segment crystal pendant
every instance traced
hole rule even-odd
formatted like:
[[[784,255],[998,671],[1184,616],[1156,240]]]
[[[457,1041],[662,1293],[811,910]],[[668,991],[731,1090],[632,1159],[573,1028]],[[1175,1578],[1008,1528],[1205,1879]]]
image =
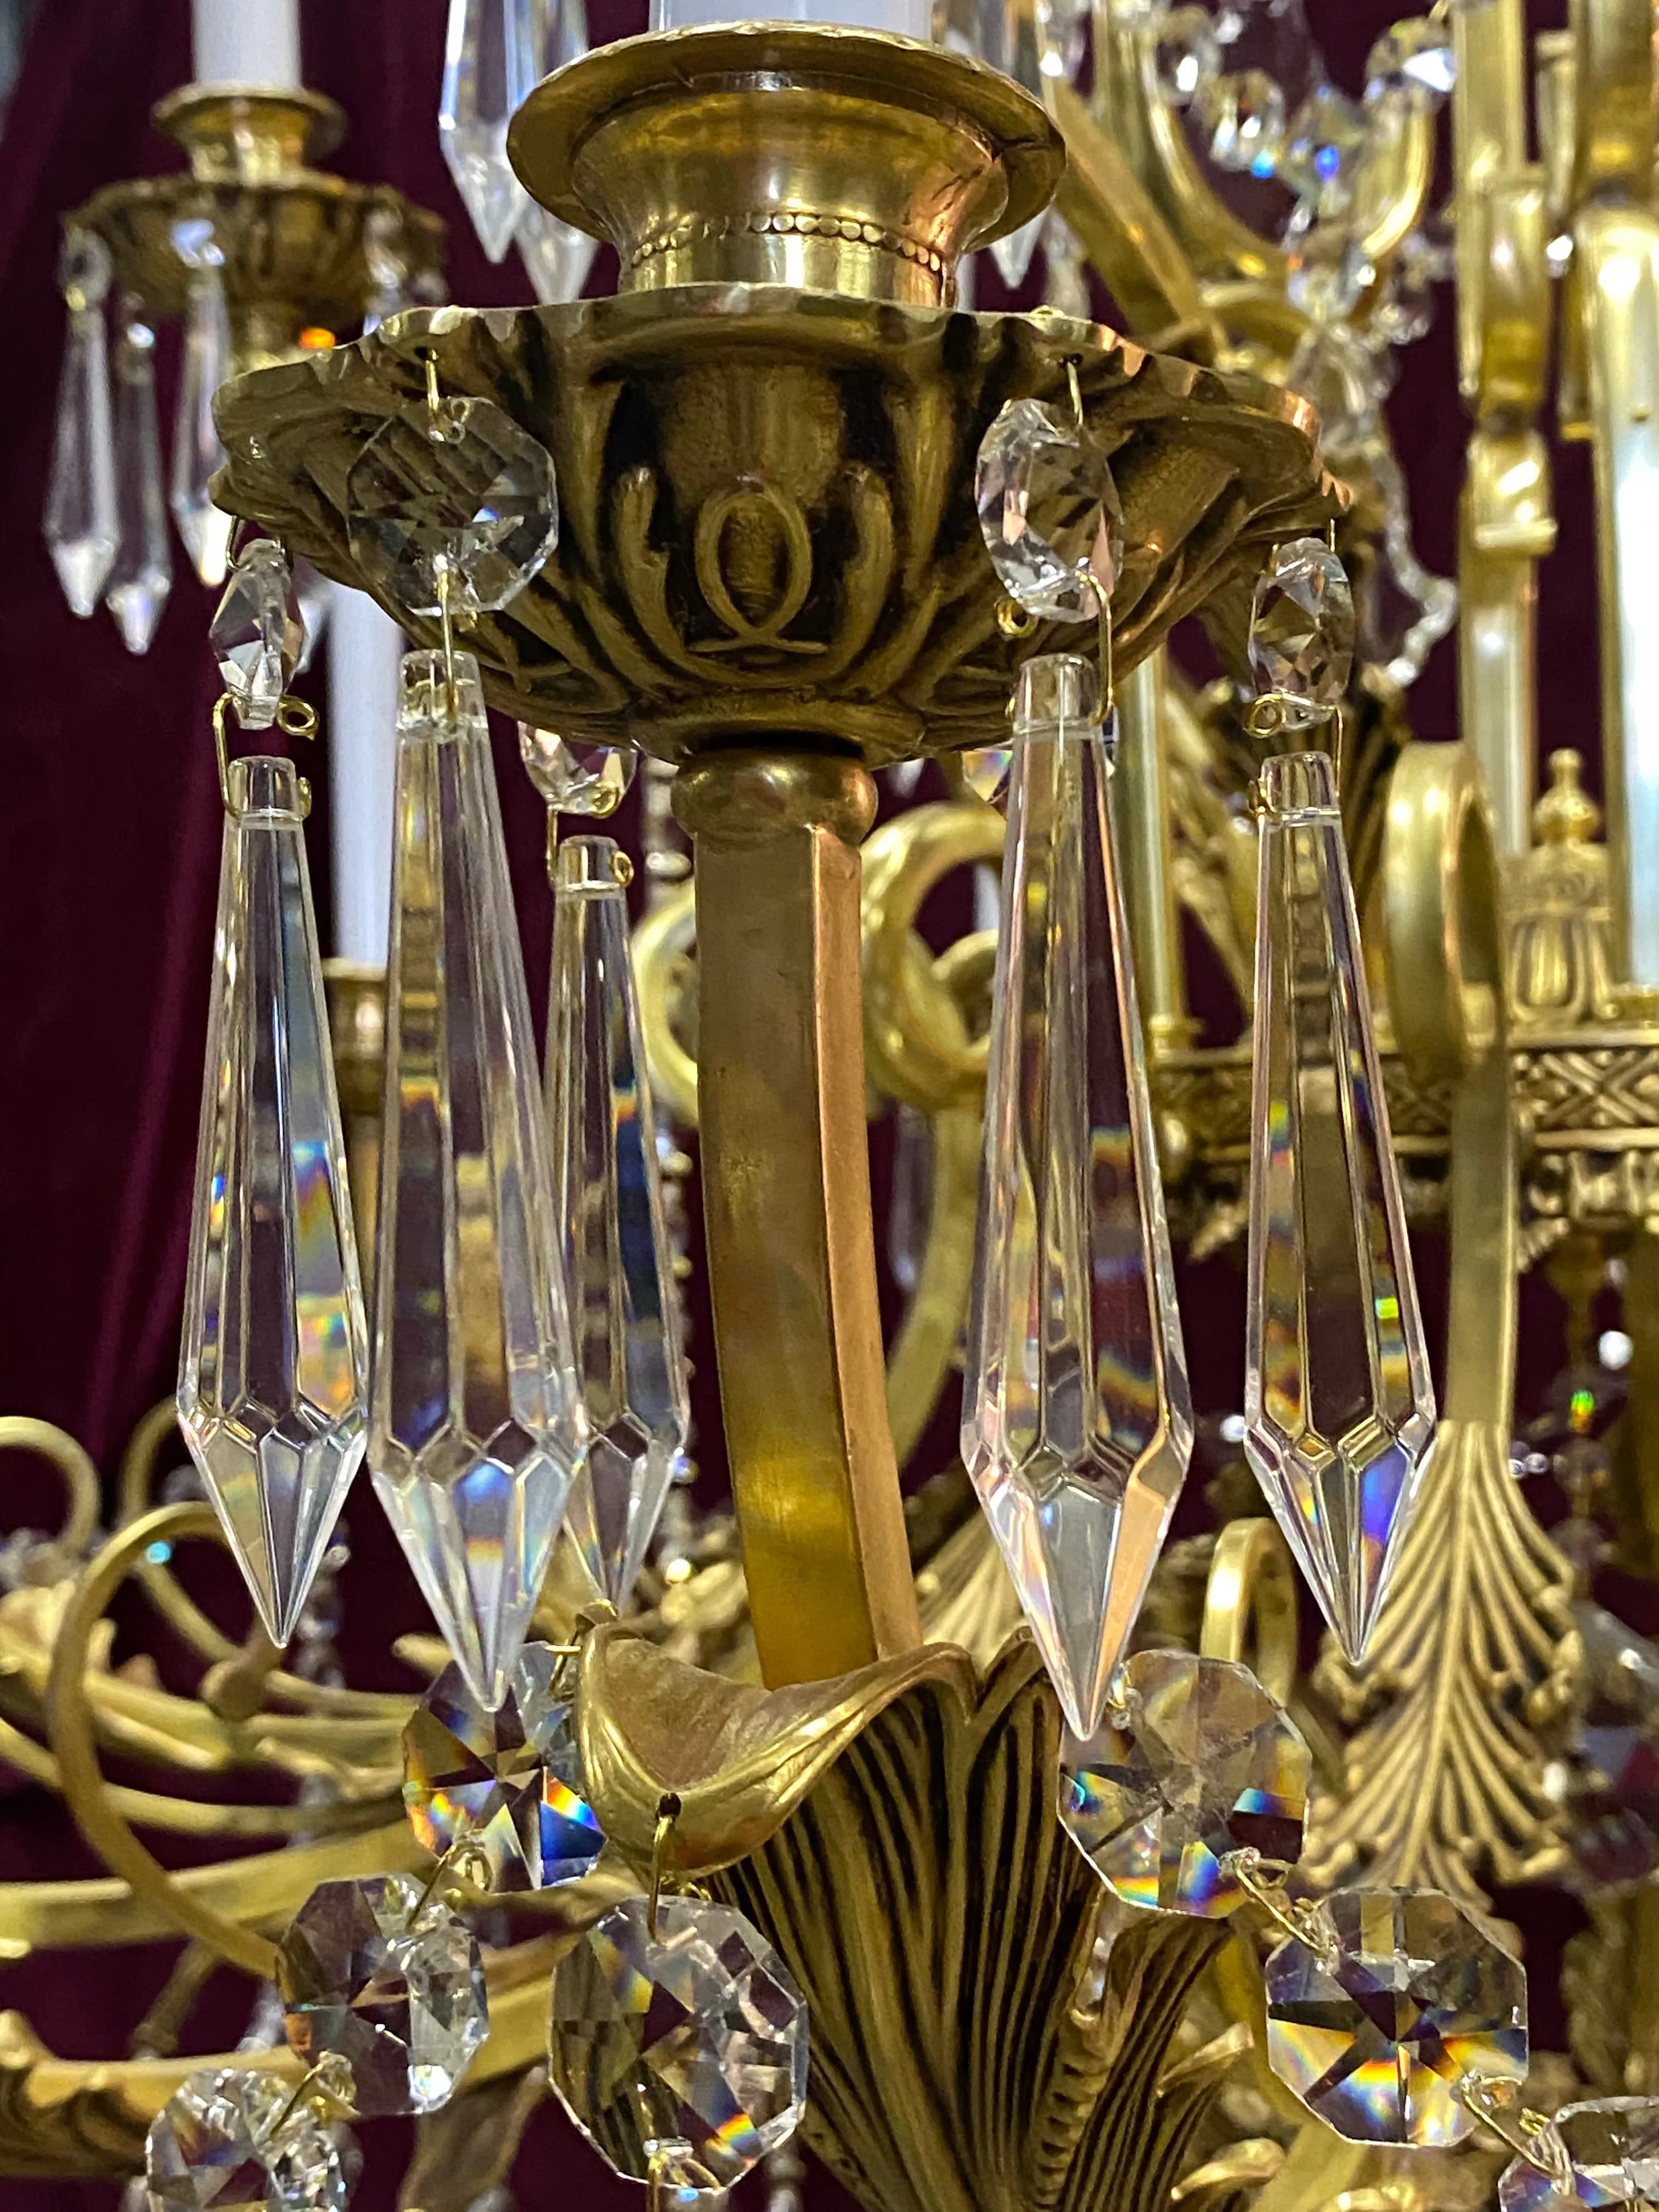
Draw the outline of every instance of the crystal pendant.
[[[136,316],[126,320],[117,349],[115,365],[115,475],[118,546],[104,596],[130,653],[147,653],[159,624],[171,588],[172,566],[161,470],[154,368],[155,333],[146,322]]]
[[[1456,64],[1454,41],[1446,22],[1425,16],[1401,21],[1382,34],[1371,47],[1366,67],[1366,100],[1404,97],[1416,105],[1434,106],[1449,95],[1455,85]]]
[[[532,202],[526,204],[518,220],[515,234],[520,254],[538,301],[543,304],[560,304],[580,299],[599,246],[598,240]]]
[[[615,747],[566,740],[551,732],[521,722],[518,726],[521,757],[531,781],[550,809],[604,819],[615,812],[631,786],[639,758],[633,746]]]
[[[282,547],[270,538],[255,538],[246,548],[235,563],[209,629],[210,643],[240,724],[249,730],[271,727],[302,656],[307,635],[296,586]]]
[[[793,2133],[805,2107],[808,2066],[807,2016],[804,2000],[774,1951],[749,1922],[732,1908],[686,1897],[662,1897],[653,1939],[645,1896],[627,1899],[582,1935],[553,1969],[550,2077],[567,2111],[618,2173],[692,2193],[726,2189]]]
[[[447,2103],[488,2034],[489,2010],[480,1947],[462,1920],[435,1899],[423,1899],[422,1881],[411,1875],[391,1875],[366,1881],[328,1881],[314,1889],[280,1941],[276,1969],[289,2045],[307,2068],[331,2051],[350,2063],[355,2109],[364,2118],[432,2112]]]
[[[626,884],[632,872],[612,840],[587,836],[568,838],[557,848],[545,1078],[556,1220],[562,1224],[577,1364],[589,1427],[588,1463],[570,1498],[569,1527],[601,1589],[619,1608],[629,1595],[642,1565],[690,1425],[688,1386],[678,1338],[672,1251],[663,1210],[657,1139],[629,950]]]
[[[908,1296],[915,1293],[923,1268],[932,1222],[935,1149],[931,1116],[920,1109],[902,1102],[897,1105],[890,1198],[887,1217],[887,1254],[890,1270],[898,1288]]]
[[[1249,70],[1219,76],[1200,90],[1194,100],[1194,112],[1209,132],[1209,156],[1219,167],[1265,178],[1274,174],[1285,142],[1286,118],[1284,94],[1276,82],[1261,70]]]
[[[506,142],[511,119],[538,80],[535,17],[544,0],[450,0],[439,118],[443,155],[486,256],[499,264],[507,251],[527,198],[508,159]]]
[[[1272,566],[1259,578],[1255,588],[1249,650],[1259,686],[1300,703],[1300,711],[1285,726],[1307,727],[1341,704],[1347,688],[1355,642],[1355,613],[1346,568],[1337,555],[1318,538],[1289,540],[1275,549]]]
[[[293,2086],[269,2072],[226,2069],[191,2073],[151,2122],[145,2145],[145,2180],[150,2212],[343,2212],[348,2192],[338,2139],[305,2103],[295,2104]]]
[[[1627,2204],[1639,2212],[1659,2212],[1659,2099],[1618,2096],[1565,2106],[1555,2114],[1552,2126],[1571,2169],[1571,2189],[1559,2187],[1550,2173],[1528,2159],[1516,2158],[1501,2175],[1497,2193],[1500,2212],[1583,2212],[1583,2209]]]
[[[306,794],[289,761],[253,756],[230,763],[215,961],[177,1403],[180,1426],[267,1631],[279,1647],[289,1642],[365,1445],[366,1326],[302,824]]]
[[[475,1841],[489,1856],[493,1892],[553,1887],[590,1872],[604,1845],[604,1834],[583,1793],[569,1698],[555,1694],[558,1657],[547,1646],[530,1644],[520,1652],[507,1696],[494,1713],[482,1708],[455,1665],[446,1669],[416,1710],[404,1733],[404,1801],[416,1838],[438,1856],[461,1840]]]
[[[463,618],[502,607],[541,569],[558,543],[558,506],[552,456],[491,401],[450,397],[442,400],[422,428],[394,417],[369,439],[349,471],[346,488],[349,540],[352,556],[364,577],[404,613],[435,617],[447,602],[452,614]]]
[[[90,232],[73,232],[65,239],[58,276],[69,313],[67,343],[58,390],[52,454],[43,528],[52,559],[68,603],[76,616],[89,617],[99,603],[118,550],[118,520],[104,306],[110,278],[109,256],[101,241]]]
[[[1273,2073],[1339,2135],[1355,2142],[1443,2148],[1468,2136],[1474,2123],[1457,2092],[1465,2075],[1520,2083],[1528,2067],[1525,1969],[1485,1928],[1444,1895],[1431,1890],[1338,1891],[1318,1907],[1329,1938],[1322,1950],[1290,1938],[1275,1948],[1265,1965],[1268,2059]]]
[[[1435,1408],[1331,763],[1324,754],[1297,753],[1268,759],[1261,772],[1245,1388],[1245,1454],[1331,1627],[1351,1661],[1362,1658],[1405,1532],[1434,1427]]]
[[[212,586],[224,580],[234,521],[212,503],[209,484],[224,457],[212,413],[213,395],[232,371],[230,334],[222,282],[223,255],[204,219],[175,224],[173,246],[191,274],[171,465],[171,505],[178,531],[202,582]]]
[[[1030,398],[1005,404],[978,448],[975,495],[985,542],[1003,587],[1024,609],[1052,620],[1093,620],[1114,587],[1122,553],[1121,516],[1109,466],[1097,442],[1061,410]]]
[[[532,1028],[477,662],[459,653],[452,696],[441,655],[414,652],[403,660],[396,792],[396,823],[369,1456],[376,1488],[436,1620],[474,1694],[492,1711],[504,1697],[585,1444],[544,1142]]]
[[[1353,203],[1357,177],[1366,150],[1368,133],[1366,116],[1352,100],[1328,83],[1314,88],[1298,106],[1289,127],[1277,174],[1298,197],[1304,215],[1322,222],[1345,215]]]
[[[958,755],[963,790],[986,805],[995,805],[1005,792],[1012,763],[1012,747],[985,747],[967,749]]]
[[[1081,242],[1063,216],[1051,208],[1044,221],[1042,240],[1045,260],[1044,305],[1062,315],[1085,321],[1092,319],[1088,258]]]
[[[1308,1746],[1288,1716],[1243,1664],[1155,1649],[1133,1655],[1121,1677],[1123,1709],[1086,1742],[1069,1741],[1062,1752],[1060,1801],[1061,1823],[1114,1893],[1127,1904],[1214,1918],[1231,1912],[1245,1896],[1228,1856],[1252,1847],[1266,1859],[1292,1865],[1301,1852],[1311,1765]]]
[[[1074,1735],[1092,1735],[1173,1510],[1194,1443],[1193,1419],[1151,1112],[1094,669],[1079,658],[1056,656],[1027,661],[1020,671],[988,1063],[985,1143],[965,1382],[962,1450]]]
[[[1185,3],[1169,9],[1157,24],[1155,60],[1160,88],[1167,103],[1176,109],[1191,105],[1220,74],[1220,48],[1213,18],[1206,7]]]

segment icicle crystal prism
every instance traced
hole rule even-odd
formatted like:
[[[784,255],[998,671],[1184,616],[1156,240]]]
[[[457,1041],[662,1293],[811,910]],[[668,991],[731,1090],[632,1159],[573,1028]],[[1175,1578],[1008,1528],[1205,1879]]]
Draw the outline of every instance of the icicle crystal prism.
[[[279,1647],[289,1642],[365,1446],[366,1326],[303,832],[301,781],[288,760],[254,756],[231,763],[222,863],[216,942],[177,1402],[180,1426],[267,1631]]]
[[[532,202],[526,204],[519,218],[515,235],[522,259],[538,301],[543,304],[559,304],[580,299],[599,249],[599,241]]]
[[[110,276],[109,256],[101,241],[90,233],[75,232],[65,238],[58,276],[69,313],[69,330],[58,392],[52,462],[43,528],[52,559],[70,610],[82,617],[91,616],[103,592],[118,549],[117,487],[104,308]]]
[[[689,1897],[663,1896],[654,1939],[650,1931],[647,1899],[629,1897],[580,1936],[554,1967],[549,2077],[567,2111],[618,2173],[693,2193],[726,2189],[793,2134],[805,2107],[808,2069],[808,2024],[805,2002],[775,1952],[748,1920],[733,1908]]]
[[[1193,1419],[1151,1112],[1094,669],[1073,656],[1027,661],[1020,672],[988,1062],[986,1126],[961,1449],[1075,1735],[1092,1736],[1168,1524],[1194,1443]]]
[[[223,255],[205,219],[194,219],[174,225],[173,246],[191,273],[171,464],[171,504],[177,527],[202,582],[212,586],[224,580],[234,530],[233,519],[213,505],[209,487],[224,457],[211,410],[217,386],[231,374],[231,341],[222,280]]]
[[[1121,514],[1109,465],[1096,441],[1064,410],[1030,398],[1006,403],[992,422],[978,449],[975,496],[985,543],[1004,589],[1025,610],[1051,620],[1094,620],[1115,586],[1123,550]]]
[[[1638,2212],[1659,2212],[1659,2099],[1620,2096],[1564,2106],[1554,2116],[1553,2127],[1571,2167],[1571,2188],[1559,2188],[1550,2174],[1529,2160],[1516,2158],[1500,2177],[1498,2192],[1499,2212],[1582,2212],[1582,2209],[1626,2204]]]
[[[339,2142],[307,2103],[294,2104],[293,2085],[272,2073],[239,2068],[192,2072],[161,2109],[149,2127],[145,2147],[145,2183],[151,2212],[343,2212],[348,2193]]]
[[[548,731],[521,722],[518,726],[521,757],[531,781],[550,809],[604,819],[617,811],[632,783],[639,758],[635,749],[568,741]]]
[[[439,118],[441,151],[482,246],[491,262],[503,260],[527,198],[507,156],[507,138],[511,118],[538,79],[536,18],[549,0],[450,0]]]
[[[404,1731],[404,1802],[416,1839],[438,1856],[459,1840],[474,1840],[488,1856],[494,1892],[553,1887],[589,1872],[604,1845],[604,1834],[583,1793],[569,1696],[555,1694],[559,1658],[544,1644],[529,1644],[520,1653],[507,1695],[495,1712],[486,1711],[467,1689],[458,1666],[447,1668],[418,1705]]]
[[[1290,1717],[1243,1665],[1182,1652],[1153,1650],[1135,1653],[1120,1677],[1124,1706],[1088,1741],[1068,1741],[1061,1752],[1060,1823],[1109,1887],[1127,1904],[1210,1917],[1224,1917],[1242,1903],[1245,1893],[1227,1862],[1231,1854],[1248,1849],[1288,1865],[1300,1857],[1311,1766],[1309,1747]]]
[[[615,1605],[623,1605],[641,1568],[690,1425],[688,1386],[678,1338],[672,1251],[661,1200],[658,1145],[630,957],[626,884],[632,872],[612,840],[589,836],[568,837],[557,848],[545,1079],[556,1218],[562,1224],[577,1364],[589,1426],[588,1464],[571,1498],[570,1528],[598,1583]]]
[[[1407,1525],[1435,1424],[1435,1407],[1331,763],[1323,753],[1292,753],[1267,760],[1261,772],[1244,1415],[1246,1455],[1333,1631],[1352,1661],[1363,1656]]]
[[[322,1882],[308,1897],[280,1942],[276,1971],[289,2045],[307,2069],[333,2051],[351,2065],[354,2106],[362,2118],[432,2112],[447,2102],[488,2033],[489,2009],[480,1948],[465,1923],[435,1898],[423,1899],[424,1882],[410,1874]]]
[[[548,1167],[534,1046],[477,661],[458,653],[453,698],[441,654],[412,653],[403,662],[396,789],[396,825],[369,1455],[375,1486],[436,1620],[474,1694],[492,1711],[503,1698],[585,1446]]]
[[[240,724],[249,730],[271,727],[304,652],[306,632],[297,589],[283,549],[273,539],[256,538],[246,546],[236,562],[209,629],[210,643]]]
[[[115,470],[118,546],[104,596],[130,653],[140,655],[149,650],[171,589],[172,565],[161,465],[155,379],[155,332],[146,322],[135,316],[126,321],[117,349],[115,367]]]
[[[1268,2061],[1275,2075],[1338,2134],[1353,2142],[1436,2148],[1455,2144],[1470,2133],[1474,2121],[1457,2094],[1465,2075],[1520,2083],[1528,2067],[1525,1969],[1485,1927],[1444,1895],[1431,1889],[1337,1891],[1318,1907],[1329,1940],[1323,1953],[1292,1937],[1279,1944],[1265,1964]]]

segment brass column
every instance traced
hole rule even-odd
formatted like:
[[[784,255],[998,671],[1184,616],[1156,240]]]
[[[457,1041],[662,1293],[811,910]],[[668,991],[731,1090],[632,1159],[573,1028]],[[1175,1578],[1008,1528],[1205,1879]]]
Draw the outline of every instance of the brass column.
[[[676,814],[695,839],[699,985],[698,1087],[708,1259],[725,1426],[762,1674],[770,1686],[831,1676],[921,1642],[887,1414],[866,1139],[860,970],[859,842],[874,817],[875,789],[869,774],[848,758],[744,750],[712,755],[683,769],[675,787]]]

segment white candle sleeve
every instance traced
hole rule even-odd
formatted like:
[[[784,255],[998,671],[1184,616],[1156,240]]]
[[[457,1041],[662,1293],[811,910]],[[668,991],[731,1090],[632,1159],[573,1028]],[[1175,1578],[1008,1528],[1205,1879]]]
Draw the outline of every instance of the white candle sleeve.
[[[192,0],[193,72],[197,83],[233,84],[270,89],[298,88],[302,83],[298,0]]]
[[[364,593],[337,586],[329,623],[329,761],[335,951],[339,957],[365,965],[385,966],[387,951],[393,831],[393,796],[399,665],[406,643],[398,625]]]

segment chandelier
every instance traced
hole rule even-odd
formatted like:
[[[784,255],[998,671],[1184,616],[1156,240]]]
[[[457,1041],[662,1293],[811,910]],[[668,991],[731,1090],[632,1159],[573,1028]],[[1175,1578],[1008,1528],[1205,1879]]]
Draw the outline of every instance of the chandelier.
[[[451,0],[439,125],[451,176],[487,253],[520,252],[538,307],[444,305],[437,219],[312,167],[341,118],[301,84],[293,0],[197,0],[198,78],[156,111],[188,173],[106,188],[64,219],[66,349],[45,531],[69,603],[147,648],[172,576],[165,509],[220,601],[210,628],[223,846],[178,1389],[132,1439],[112,1508],[73,1438],[19,1414],[0,1433],[62,1471],[65,1522],[0,1547],[0,1761],[59,1793],[105,1876],[0,1884],[0,1940],[15,1957],[177,1939],[171,1975],[125,2057],[60,2060],[12,2013],[0,2049],[0,2172],[128,2179],[154,2212],[343,2212],[379,2116],[417,2121],[402,2200],[441,2212],[501,2201],[531,2112],[550,2090],[595,2158],[666,2207],[749,2189],[798,2203],[806,2143],[870,2212],[1422,2212],[1659,2204],[1659,2047],[1645,1985],[1659,1863],[1659,1650],[1603,1600],[1609,1559],[1651,1584],[1656,899],[1640,854],[1655,801],[1644,576],[1658,243],[1651,9],[1595,0],[1528,46],[1521,0],[1449,0],[1383,33],[1356,98],[1329,82],[1297,1],[824,0],[809,19],[739,22],[665,0],[647,33],[590,48],[580,0]],[[1536,571],[1556,551],[1546,410],[1594,451],[1607,838],[1572,751],[1536,757]],[[1450,312],[1469,426],[1455,581],[1422,563],[1386,409],[1394,360]],[[432,1617],[404,1695],[351,1688],[337,1664],[340,1510],[364,1468]],[[547,817],[554,944],[541,1053],[507,867],[488,709],[508,715]],[[394,699],[325,720],[293,691],[330,591],[368,594],[401,633]],[[695,1504],[688,1300],[696,1178],[730,1507]],[[1197,1263],[1231,1251],[1243,1282],[1237,1412],[1202,1409]],[[1535,1269],[1566,1302],[1570,1361],[1541,1416],[1515,1418],[1519,1283]],[[190,1697],[110,1665],[111,1607],[131,1580],[197,1663]],[[305,823],[328,773],[341,905],[388,919],[322,959]],[[174,1555],[202,1538],[229,1552],[253,1607],[240,1644],[200,1609]],[[1413,738],[1411,688],[1455,624],[1461,741]],[[252,1984],[243,2044],[203,2056],[191,2014],[221,1964]],[[157,317],[185,322],[179,421],[164,472],[152,366]],[[1445,1340],[1419,1297],[1410,1230],[1446,1236]],[[899,1476],[960,1393],[957,1455],[906,1497]],[[1527,1890],[1579,1915],[1559,1973],[1514,1898]],[[935,892],[968,870],[976,926],[941,932]],[[892,1156],[879,1270],[867,1123]],[[1040,307],[974,313],[986,267]],[[616,295],[582,298],[599,240],[617,254]],[[367,635],[335,618],[336,698]],[[223,1850],[180,1872],[166,1836]]]

